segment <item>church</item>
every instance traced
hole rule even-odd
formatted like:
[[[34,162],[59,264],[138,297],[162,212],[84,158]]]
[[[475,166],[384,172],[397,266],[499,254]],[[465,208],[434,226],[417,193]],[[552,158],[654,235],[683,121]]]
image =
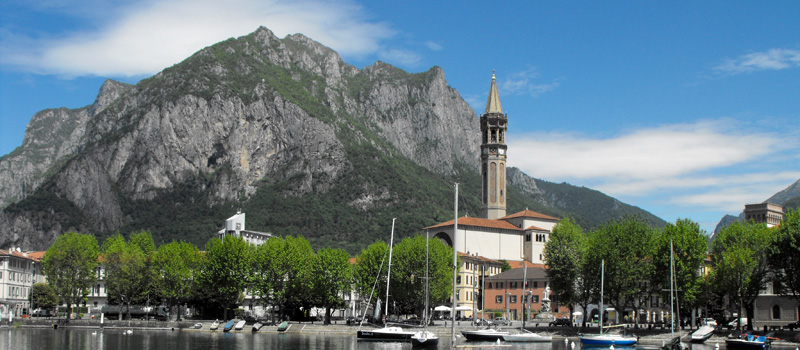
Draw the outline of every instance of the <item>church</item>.
[[[481,161],[482,193],[481,198],[482,204],[481,217],[459,217],[456,230],[455,219],[425,228],[433,237],[440,238],[451,246],[455,241],[458,245],[455,249],[468,255],[475,255],[496,260],[502,259],[512,261],[524,259],[535,264],[543,264],[543,248],[553,228],[560,219],[528,210],[506,215],[506,168],[507,146],[505,142],[508,120],[507,114],[503,114],[494,72],[484,114],[480,117],[481,137],[480,157]]]

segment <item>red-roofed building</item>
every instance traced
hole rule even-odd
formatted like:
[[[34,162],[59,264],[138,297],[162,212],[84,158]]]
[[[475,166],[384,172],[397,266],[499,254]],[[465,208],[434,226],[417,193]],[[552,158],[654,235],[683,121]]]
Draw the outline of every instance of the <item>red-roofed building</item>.
[[[0,250],[0,318],[9,319],[9,313],[13,313],[13,317],[19,317],[24,314],[28,314],[30,306],[29,298],[33,284],[43,282],[44,278],[40,261],[45,252],[24,252],[19,249],[13,249],[7,250]]]

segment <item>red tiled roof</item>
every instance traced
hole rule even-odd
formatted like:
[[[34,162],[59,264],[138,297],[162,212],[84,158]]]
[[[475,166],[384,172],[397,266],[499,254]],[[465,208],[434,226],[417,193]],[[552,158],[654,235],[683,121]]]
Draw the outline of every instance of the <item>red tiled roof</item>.
[[[468,217],[462,217],[458,219],[459,225],[480,227],[493,228],[517,231],[522,231],[519,227],[502,220],[493,220],[480,218]],[[428,227],[425,229],[439,228],[453,226],[454,224],[454,219],[446,222]]]
[[[521,268],[523,267],[523,261],[519,261],[513,260],[514,261],[508,260],[510,261],[507,261],[509,265],[512,269]],[[536,268],[545,268],[545,264],[537,264],[524,260],[525,264],[529,267]]]
[[[462,252],[459,251],[458,253],[460,257],[468,257],[477,260],[485,262],[495,263],[499,264],[501,263],[497,260],[492,259],[481,256],[469,254]]]
[[[512,214],[499,219],[502,220],[521,217],[525,217],[541,219],[558,221],[559,219],[554,217],[543,214],[526,209],[517,213]]]
[[[25,259],[36,261],[40,260],[39,259],[35,259],[28,254],[29,253],[18,252],[14,250],[4,250],[0,249],[0,256],[12,256],[20,258]]]
[[[549,232],[549,230],[535,226],[531,226],[525,229],[526,231],[531,230],[545,231]]]

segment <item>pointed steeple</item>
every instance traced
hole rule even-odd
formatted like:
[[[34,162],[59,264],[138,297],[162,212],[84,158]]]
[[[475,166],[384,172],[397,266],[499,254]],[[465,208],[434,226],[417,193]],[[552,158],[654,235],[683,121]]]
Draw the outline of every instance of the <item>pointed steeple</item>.
[[[494,71],[493,72],[492,79],[491,83],[490,90],[487,101],[485,112],[485,114],[492,113],[497,113],[502,114],[502,109],[499,97],[499,95],[496,83],[496,79]]]

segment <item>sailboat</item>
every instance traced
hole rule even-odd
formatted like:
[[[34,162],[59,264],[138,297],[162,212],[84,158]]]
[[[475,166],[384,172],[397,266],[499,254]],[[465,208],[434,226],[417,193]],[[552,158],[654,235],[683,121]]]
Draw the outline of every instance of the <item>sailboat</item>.
[[[524,314],[523,316],[523,321],[520,327],[520,333],[516,334],[503,335],[501,338],[503,341],[514,342],[552,342],[552,336],[546,336],[535,333],[530,332],[524,329]],[[523,295],[527,295],[526,286],[527,288],[527,265],[524,256],[522,262],[524,267],[523,274],[523,279],[522,283],[523,289]],[[524,304],[524,298],[523,301]]]
[[[429,243],[429,232],[426,232],[426,275],[425,279],[426,283],[425,298],[425,303],[423,316],[423,320],[425,324],[423,331],[418,332],[411,336],[412,347],[434,347],[438,345],[439,338],[432,332],[428,331],[429,317]]]
[[[623,346],[633,346],[637,341],[637,339],[633,337],[628,337],[616,334],[603,334],[603,296],[604,274],[604,259],[601,263],[601,290],[599,306],[600,320],[599,319],[600,329],[600,334],[592,336],[581,336],[580,339],[584,347],[594,347]]]
[[[406,331],[399,327],[386,327],[381,328],[357,331],[357,340],[386,341],[408,341],[415,332]],[[395,219],[393,217],[389,248],[389,259],[387,273],[386,311],[384,315],[384,319],[388,319],[388,305],[389,289],[391,273],[392,246],[393,244],[393,235],[395,224]]]

